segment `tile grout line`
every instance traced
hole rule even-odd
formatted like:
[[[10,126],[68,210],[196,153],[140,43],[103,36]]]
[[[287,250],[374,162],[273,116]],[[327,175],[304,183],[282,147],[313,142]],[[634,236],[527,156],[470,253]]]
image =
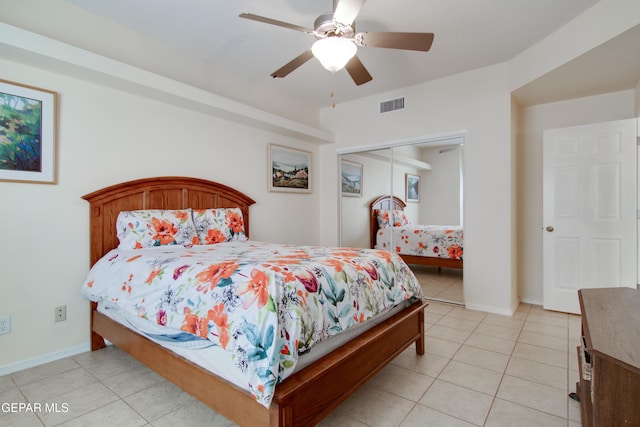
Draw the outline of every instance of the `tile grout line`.
[[[498,398],[498,394],[504,380],[505,375],[514,352],[523,329],[530,312],[532,306],[528,306],[527,313],[524,320],[519,328],[518,336],[516,338],[515,343],[510,353],[504,368],[499,382],[492,400],[491,404],[483,422],[482,426],[485,426],[488,421],[490,415]]]

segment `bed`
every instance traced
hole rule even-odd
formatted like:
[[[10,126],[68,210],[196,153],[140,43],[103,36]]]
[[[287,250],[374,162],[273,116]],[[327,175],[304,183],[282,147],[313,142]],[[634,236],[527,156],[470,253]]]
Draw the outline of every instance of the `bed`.
[[[405,349],[414,343],[417,354],[424,355],[424,310],[427,304],[422,300],[417,300],[304,368],[297,371],[278,384],[268,407],[257,402],[252,394],[169,349],[121,324],[99,311],[96,301],[90,302],[91,314],[91,347],[94,351],[105,347],[106,339],[218,412],[241,426],[288,426],[315,425]],[[255,203],[251,198],[227,186],[202,179],[183,177],[158,177],[131,181],[111,186],[82,197],[90,203],[90,260],[92,266],[119,245],[116,224],[120,211],[185,209],[238,208],[244,217],[244,233],[249,237],[250,217],[249,207]]]
[[[389,219],[381,220],[379,218],[381,212],[388,215],[394,211],[402,213],[406,205],[401,199],[395,196],[383,195],[373,200],[370,204],[370,248],[383,248],[399,254],[407,264],[463,269],[463,259],[462,228],[447,226],[432,226],[392,224],[388,223]],[[391,247],[390,242],[400,242],[401,244]],[[437,242],[435,249],[433,243],[424,243],[426,241]],[[434,256],[434,248],[437,252],[437,256]]]

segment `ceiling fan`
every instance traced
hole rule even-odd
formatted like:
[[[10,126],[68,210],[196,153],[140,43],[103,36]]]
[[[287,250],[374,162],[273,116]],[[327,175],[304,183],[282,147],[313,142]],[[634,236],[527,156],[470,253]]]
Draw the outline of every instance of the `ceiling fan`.
[[[239,17],[274,25],[303,32],[314,36],[317,40],[310,49],[304,52],[271,74],[275,78],[283,78],[315,56],[325,68],[332,72],[345,68],[357,86],[371,81],[372,77],[356,55],[357,47],[374,47],[422,51],[426,52],[430,50],[434,37],[434,33],[393,32],[355,32],[355,20],[366,0],[334,0],[332,12],[323,13],[315,20],[313,29],[308,28],[249,13],[241,13]]]

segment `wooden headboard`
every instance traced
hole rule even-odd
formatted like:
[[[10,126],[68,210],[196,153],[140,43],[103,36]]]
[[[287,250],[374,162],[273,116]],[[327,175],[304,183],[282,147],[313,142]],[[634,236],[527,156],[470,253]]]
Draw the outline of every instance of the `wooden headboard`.
[[[116,231],[116,220],[119,212],[128,210],[151,209],[176,209],[193,208],[197,209],[238,207],[242,210],[245,226],[245,233],[249,237],[249,207],[256,202],[241,192],[219,183],[197,178],[168,176],[135,180],[113,185],[81,197],[90,203],[90,259],[92,265],[105,254],[119,244]]]
[[[376,241],[376,236],[378,229],[376,210],[403,210],[406,206],[405,202],[396,196],[384,195],[373,200],[370,204],[370,247],[374,248]]]

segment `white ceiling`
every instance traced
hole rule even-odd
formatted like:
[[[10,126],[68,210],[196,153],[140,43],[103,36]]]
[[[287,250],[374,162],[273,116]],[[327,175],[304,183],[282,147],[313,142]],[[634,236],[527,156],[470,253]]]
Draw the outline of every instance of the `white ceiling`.
[[[246,101],[247,94],[242,95],[241,89],[262,88],[296,100],[316,110],[330,105],[329,91],[334,88],[337,103],[400,88],[508,60],[545,37],[596,3],[596,0],[370,0],[365,3],[356,21],[356,31],[391,31],[432,32],[436,35],[431,51],[426,53],[376,48],[359,48],[358,55],[373,77],[373,81],[357,87],[343,69],[332,76],[314,58],[283,79],[272,79],[271,73],[310,47],[315,39],[311,36],[297,31],[239,18],[240,12],[248,12],[306,27],[312,27],[317,16],[331,9],[331,0],[66,0],[67,2],[190,53],[206,62],[206,70],[211,79],[201,85],[226,97]],[[523,89],[520,93],[525,103],[539,102],[541,89],[533,86],[531,90]],[[640,59],[633,63],[635,76],[639,77]],[[632,41],[640,40],[637,30]],[[553,81],[559,88],[567,85]]]
[[[522,106],[539,104],[611,92],[626,90],[635,87],[640,80],[640,24],[547,74],[515,91],[514,95]]]

